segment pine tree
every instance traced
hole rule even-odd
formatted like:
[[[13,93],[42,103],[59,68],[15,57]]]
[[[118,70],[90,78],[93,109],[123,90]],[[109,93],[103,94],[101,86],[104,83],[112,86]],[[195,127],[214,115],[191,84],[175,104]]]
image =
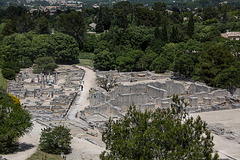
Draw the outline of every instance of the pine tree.
[[[98,14],[97,22],[96,29],[97,34],[98,33],[100,33],[104,32],[103,18],[102,9],[101,7]]]
[[[168,26],[164,25],[161,30],[161,40],[164,42],[168,42],[168,36],[167,31],[167,27]]]
[[[102,140],[105,142],[107,151],[102,152],[100,156],[101,160],[128,159],[134,160],[145,159],[149,160],[160,159],[199,159],[218,160],[218,154],[213,155],[213,138],[210,131],[207,130],[207,124],[198,117],[195,120],[186,113],[184,109],[187,105],[183,99],[178,98],[178,96],[173,96],[173,102],[171,105],[171,109],[161,110],[163,109],[156,109],[156,111],[147,111],[143,112],[139,111],[134,107],[130,107],[128,112],[122,119],[115,121],[110,119],[106,126],[107,129],[103,132]]]
[[[161,30],[160,32],[159,27],[156,27],[154,30],[154,35],[156,39],[160,39],[161,37]]]
[[[174,43],[179,43],[181,40],[178,28],[176,27],[178,26],[173,26],[172,28],[172,32],[170,36],[170,41]]]
[[[193,14],[192,14],[189,19],[188,23],[187,32],[190,38],[192,38],[192,37],[194,33],[194,23]]]

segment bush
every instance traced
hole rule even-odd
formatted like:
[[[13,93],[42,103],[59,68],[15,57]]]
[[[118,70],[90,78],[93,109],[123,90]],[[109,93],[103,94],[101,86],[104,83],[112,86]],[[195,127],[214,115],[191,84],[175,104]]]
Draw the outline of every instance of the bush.
[[[40,140],[40,149],[45,152],[55,154],[59,154],[63,153],[65,154],[70,153],[71,149],[71,145],[70,147],[72,137],[70,133],[70,129],[66,128],[65,127],[60,125],[61,126],[59,126],[52,128],[46,128],[42,129],[42,132]]]
[[[14,150],[18,148],[17,139],[22,136],[26,133],[30,131],[32,126],[31,117],[28,111],[24,110],[20,104],[20,103],[19,99],[13,96],[8,94],[1,90],[0,91],[0,153],[4,153],[4,154],[13,152]]]
[[[11,80],[15,79],[16,75],[16,74],[12,69],[8,68],[4,68],[3,67],[2,72],[3,77],[9,80]]]

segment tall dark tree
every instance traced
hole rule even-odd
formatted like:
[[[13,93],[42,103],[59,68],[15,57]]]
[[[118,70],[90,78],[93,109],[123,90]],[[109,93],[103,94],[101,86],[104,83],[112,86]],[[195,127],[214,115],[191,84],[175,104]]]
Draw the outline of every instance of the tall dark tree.
[[[155,2],[152,8],[153,10],[163,12],[166,10],[166,4],[163,2]]]
[[[155,15],[153,11],[146,7],[141,7],[143,8],[137,8],[135,12],[135,14],[136,22],[138,26],[142,25],[152,27],[150,26],[155,26]]]
[[[187,28],[187,32],[190,38],[192,38],[192,37],[194,33],[194,23],[193,14],[191,14],[191,17],[190,15]]]
[[[104,28],[104,30],[109,30],[109,29],[111,25],[111,21],[113,18],[113,10],[109,7],[105,7],[101,10],[103,10],[103,16],[102,20]]]
[[[164,24],[161,30],[161,40],[164,42],[168,42],[168,39],[167,26],[165,25]]]
[[[181,40],[181,35],[180,34],[177,26],[173,26],[172,29],[172,31],[170,37],[170,41],[174,43],[179,43]]]
[[[154,30],[154,35],[156,39],[160,39],[161,37],[161,29],[160,31],[159,27],[156,27]]]
[[[60,16],[58,22],[58,30],[63,33],[68,34],[74,37],[78,43],[79,44],[79,48],[82,48],[83,44],[85,29],[85,23],[82,14],[77,12],[73,12],[69,13],[64,13],[60,14]]]
[[[37,19],[37,27],[36,25],[37,29],[36,27],[38,33],[41,34],[49,34],[49,24],[48,20],[45,16],[41,16],[41,17]]]
[[[209,20],[207,19],[217,18],[218,16],[218,12],[216,8],[212,7],[206,7],[204,8],[203,9],[202,16],[203,20]]]
[[[96,31],[97,33],[101,33],[104,32],[103,17],[102,9],[101,6],[97,17]]]

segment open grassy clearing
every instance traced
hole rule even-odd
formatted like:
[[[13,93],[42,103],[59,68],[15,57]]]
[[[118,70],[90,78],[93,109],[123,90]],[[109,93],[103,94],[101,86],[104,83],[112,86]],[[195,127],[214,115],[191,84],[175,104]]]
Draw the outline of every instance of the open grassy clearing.
[[[35,152],[32,156],[27,159],[28,160],[63,160],[63,159],[60,155],[56,155],[43,152],[38,149],[37,152]]]
[[[87,52],[80,52],[79,57],[81,59],[88,59],[93,60],[94,56],[94,53],[89,52],[91,53]]]
[[[79,59],[80,63],[77,65],[82,66],[88,66],[93,67],[93,60],[87,59]]]

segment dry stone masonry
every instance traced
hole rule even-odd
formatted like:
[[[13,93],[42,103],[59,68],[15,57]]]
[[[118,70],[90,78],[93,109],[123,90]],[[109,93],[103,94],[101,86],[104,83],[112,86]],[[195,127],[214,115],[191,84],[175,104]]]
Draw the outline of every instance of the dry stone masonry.
[[[221,89],[216,89],[199,82],[189,82],[177,80],[172,80],[172,75],[170,74],[159,75],[148,71],[144,72],[133,72],[129,73],[127,72],[123,73],[115,71],[103,72],[97,71],[97,76],[103,77],[108,74],[117,79],[118,85],[113,89],[109,92],[107,92],[101,88],[97,87],[90,90],[89,100],[91,105],[81,112],[81,116],[95,124],[95,126],[103,126],[110,116],[116,118],[122,117],[126,112],[129,106],[134,105],[139,109],[143,111],[147,109],[155,110],[158,107],[165,109],[171,107],[171,99],[172,95],[177,94],[184,98],[188,102],[189,106],[186,110],[189,112],[198,112],[236,108],[240,107],[238,98],[240,97],[240,89],[236,89],[233,95],[236,98],[233,100],[230,94],[227,90]]]

